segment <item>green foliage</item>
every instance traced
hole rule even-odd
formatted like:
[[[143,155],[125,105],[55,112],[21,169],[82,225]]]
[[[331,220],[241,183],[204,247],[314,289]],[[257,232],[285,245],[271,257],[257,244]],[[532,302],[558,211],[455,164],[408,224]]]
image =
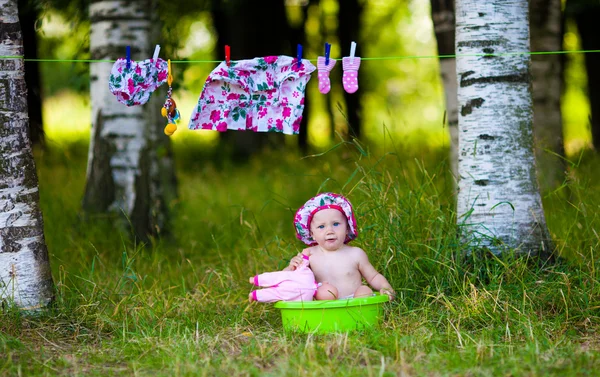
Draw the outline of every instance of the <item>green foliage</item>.
[[[549,225],[562,256],[552,263],[510,256],[501,259],[491,255],[473,253],[466,258],[456,237],[452,181],[442,160],[448,151],[390,143],[388,150],[374,150],[357,143],[340,143],[325,153],[304,157],[293,152],[267,151],[243,164],[234,164],[221,155],[200,154],[190,145],[176,145],[180,183],[180,202],[171,204],[176,212],[174,237],[155,240],[145,247],[129,240],[129,235],[115,233],[108,218],[83,219],[77,214],[84,184],[86,143],[36,151],[42,206],[57,295],[53,308],[33,318],[5,308],[0,326],[0,375],[52,375],[314,375],[587,375],[597,369],[600,287],[596,269],[598,240],[598,178],[590,173],[599,160],[596,154],[585,154],[572,166],[569,199],[557,193],[544,197]],[[315,193],[328,190],[346,194],[355,206],[360,232],[355,244],[365,249],[376,268],[386,276],[399,294],[396,301],[386,306],[382,327],[371,332],[314,336],[283,332],[278,311],[268,304],[247,304],[249,275],[282,267],[303,246],[295,237],[291,219],[296,208]]]
[[[42,81],[42,94],[46,99],[62,91],[68,91],[78,93],[89,93],[89,63],[69,60],[79,60],[90,59],[89,48],[90,25],[87,19],[82,19],[81,9],[73,9],[69,7],[62,14],[50,9],[45,10],[40,16],[38,28],[38,59],[66,60],[61,62],[39,62],[39,70]]]

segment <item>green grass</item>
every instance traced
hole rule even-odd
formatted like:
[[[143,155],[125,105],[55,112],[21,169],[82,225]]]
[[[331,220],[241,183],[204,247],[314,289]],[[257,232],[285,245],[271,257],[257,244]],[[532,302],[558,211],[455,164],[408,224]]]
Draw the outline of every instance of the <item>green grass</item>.
[[[86,144],[79,142],[36,151],[46,235],[57,293],[55,304],[48,312],[32,318],[7,308],[0,322],[0,375],[43,375],[236,376],[240,375],[295,376],[483,376],[594,375],[598,369],[600,289],[598,266],[600,180],[595,172],[600,158],[591,153],[575,157],[570,172],[568,198],[562,190],[543,196],[548,224],[562,258],[552,265],[522,258],[497,258],[486,255],[457,257],[462,249],[456,235],[452,178],[447,174],[446,151],[417,146],[399,145],[391,151],[368,152],[364,146],[345,142],[326,153],[305,158],[294,152],[266,151],[245,164],[236,164],[197,153],[191,145],[176,144],[180,183],[179,202],[170,204],[175,214],[172,236],[156,239],[145,248],[112,229],[110,217],[84,220],[79,211],[85,177]],[[386,305],[383,325],[374,331],[331,335],[307,335],[283,332],[278,311],[268,304],[247,304],[249,275],[282,267],[303,246],[294,236],[292,221],[294,210],[319,191],[333,190],[347,195],[355,206],[360,232],[356,245],[366,249],[374,266],[384,273],[399,294],[396,301]]]

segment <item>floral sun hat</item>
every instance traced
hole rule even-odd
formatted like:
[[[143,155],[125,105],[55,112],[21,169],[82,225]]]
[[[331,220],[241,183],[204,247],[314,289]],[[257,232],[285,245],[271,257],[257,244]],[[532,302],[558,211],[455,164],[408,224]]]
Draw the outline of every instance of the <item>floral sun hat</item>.
[[[130,61],[130,67],[127,69],[127,60],[124,58],[119,58],[113,65],[109,79],[109,90],[116,96],[118,101],[128,106],[141,105],[145,104],[149,99],[153,91],[154,91],[167,80],[168,72],[167,62],[160,58],[154,59],[147,59],[140,62]]]
[[[343,196],[335,193],[322,193],[310,199],[301,207],[297,211],[294,218],[294,222],[297,238],[309,246],[313,246],[317,244],[310,235],[310,225],[314,214],[321,210],[328,209],[336,209],[344,214],[348,221],[348,233],[344,242],[347,243],[356,238],[358,234],[357,225],[352,206],[350,202]]]

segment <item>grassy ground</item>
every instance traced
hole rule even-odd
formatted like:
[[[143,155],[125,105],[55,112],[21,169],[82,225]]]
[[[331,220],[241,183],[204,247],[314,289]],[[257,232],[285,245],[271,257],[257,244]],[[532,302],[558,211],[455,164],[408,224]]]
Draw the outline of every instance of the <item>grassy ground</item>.
[[[32,318],[11,310],[4,313],[0,325],[0,375],[44,375],[232,376],[245,375],[334,376],[483,376],[594,375],[599,369],[600,286],[597,265],[600,194],[596,154],[577,156],[571,165],[568,189],[544,195],[547,221],[562,257],[554,264],[541,264],[531,260],[473,255],[469,258],[455,258],[460,246],[456,239],[452,180],[446,173],[443,150],[401,146],[390,151],[370,154],[356,144],[342,144],[325,154],[306,158],[294,153],[266,152],[244,164],[216,161],[179,145],[180,201],[170,204],[176,216],[172,234],[143,247],[111,228],[111,218],[97,218],[84,221],[79,211],[85,176],[86,144],[79,142],[36,152],[45,229],[57,292],[56,304],[49,312]],[[374,265],[385,274],[398,293],[398,300],[385,306],[385,317],[379,330],[346,334],[310,335],[283,332],[279,312],[268,304],[247,304],[249,275],[282,267],[303,246],[293,237],[292,212],[311,196],[326,189],[348,195],[356,208],[360,231],[356,245],[367,250]]]

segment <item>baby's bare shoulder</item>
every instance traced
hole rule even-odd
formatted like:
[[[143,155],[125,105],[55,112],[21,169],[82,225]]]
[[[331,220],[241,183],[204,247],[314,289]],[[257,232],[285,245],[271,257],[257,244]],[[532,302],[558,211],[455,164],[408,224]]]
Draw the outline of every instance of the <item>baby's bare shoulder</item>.
[[[348,246],[346,246],[346,254],[350,256],[350,257],[358,260],[359,259],[365,258],[368,256],[367,255],[364,250],[358,247]]]
[[[346,245],[346,247],[349,251],[349,252],[357,254],[365,254],[365,252],[362,248],[358,247],[357,247]]]

